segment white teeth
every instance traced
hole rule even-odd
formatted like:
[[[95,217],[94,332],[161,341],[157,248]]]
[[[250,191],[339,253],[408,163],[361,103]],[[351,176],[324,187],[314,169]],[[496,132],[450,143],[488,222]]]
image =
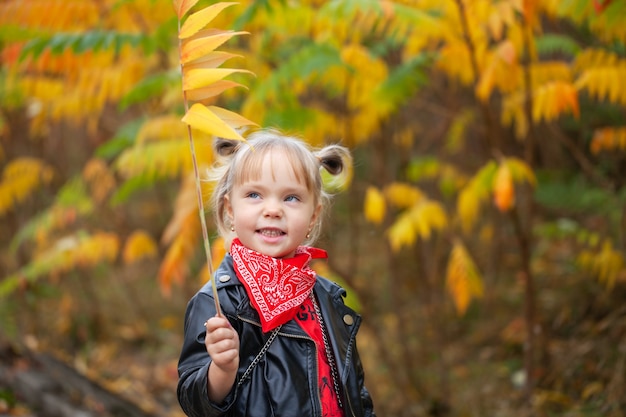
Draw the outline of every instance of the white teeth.
[[[282,235],[282,233],[280,230],[270,229],[264,229],[260,230],[260,232],[263,236],[272,237],[276,237]]]

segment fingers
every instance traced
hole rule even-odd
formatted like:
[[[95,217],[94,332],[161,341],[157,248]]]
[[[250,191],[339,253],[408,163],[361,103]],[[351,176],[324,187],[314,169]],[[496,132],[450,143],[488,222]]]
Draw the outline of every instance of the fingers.
[[[211,318],[205,323],[206,331],[205,343],[207,351],[215,364],[221,367],[227,367],[236,366],[239,354],[239,340],[237,332],[233,328],[225,317],[220,317],[216,316]]]

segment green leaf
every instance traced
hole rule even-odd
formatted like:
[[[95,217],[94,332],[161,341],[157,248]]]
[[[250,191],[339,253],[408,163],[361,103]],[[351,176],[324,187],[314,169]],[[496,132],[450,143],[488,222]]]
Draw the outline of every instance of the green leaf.
[[[95,156],[105,159],[112,159],[116,157],[124,150],[133,146],[138,133],[145,120],[141,118],[125,124],[117,131],[115,136],[98,147],[95,151]]]
[[[377,88],[374,99],[387,102],[391,109],[395,109],[399,107],[412,97],[414,97],[416,91],[428,82],[428,78],[427,74],[428,68],[432,63],[432,57],[428,54],[421,54],[397,66],[389,75],[387,79]]]
[[[315,75],[322,74],[334,66],[343,65],[341,58],[340,53],[335,46],[328,43],[311,43],[302,45],[299,49],[289,56],[287,60],[275,71],[258,87],[256,92],[263,101],[269,94],[274,94],[281,91],[288,95],[290,90],[288,87],[294,78],[304,80]]]
[[[152,175],[140,175],[139,176],[133,177],[124,182],[115,192],[110,198],[109,203],[112,207],[118,206],[127,202],[134,195],[138,192],[154,188],[156,180]]]
[[[573,58],[581,49],[580,45],[572,38],[566,35],[546,34],[536,38],[536,44],[537,50],[540,55],[551,55],[555,53],[564,53]]]
[[[118,106],[121,111],[125,110],[131,105],[145,102],[153,98],[160,98],[167,89],[168,88],[180,83],[180,72],[176,69],[171,71],[156,74],[145,78],[134,86],[120,101]]]

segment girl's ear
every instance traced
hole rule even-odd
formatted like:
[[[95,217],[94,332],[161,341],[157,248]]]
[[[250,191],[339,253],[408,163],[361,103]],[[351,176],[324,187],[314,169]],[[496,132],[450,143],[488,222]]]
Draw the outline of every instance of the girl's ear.
[[[318,220],[318,218],[320,214],[322,209],[322,205],[320,204],[318,204],[313,213],[309,227],[309,230],[312,230]]]
[[[224,209],[226,213],[226,215],[232,224],[233,224],[234,216],[231,203],[230,200],[229,195],[225,195],[224,198]]]

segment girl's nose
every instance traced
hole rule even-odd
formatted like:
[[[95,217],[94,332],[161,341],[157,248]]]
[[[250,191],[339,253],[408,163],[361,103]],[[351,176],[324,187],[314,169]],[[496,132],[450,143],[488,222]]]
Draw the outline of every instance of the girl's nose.
[[[265,199],[264,211],[263,213],[265,217],[281,217],[282,215],[282,208],[279,202],[274,200],[275,199],[267,199],[266,201]]]

